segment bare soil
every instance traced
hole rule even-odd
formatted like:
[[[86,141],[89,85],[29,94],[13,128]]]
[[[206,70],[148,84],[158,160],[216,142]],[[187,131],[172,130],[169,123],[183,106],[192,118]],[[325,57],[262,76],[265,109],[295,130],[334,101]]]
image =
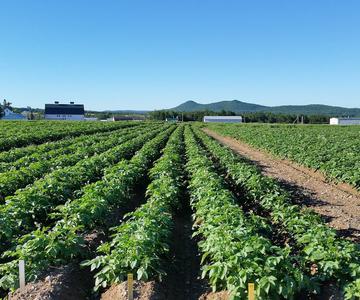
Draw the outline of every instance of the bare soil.
[[[312,209],[322,216],[327,224],[337,230],[340,236],[344,236],[356,242],[360,242],[360,193],[354,188],[344,183],[340,184],[329,182],[323,174],[297,164],[291,161],[277,158],[266,152],[255,148],[245,143],[226,136],[222,136],[206,128],[204,131],[224,145],[228,146],[235,152],[248,159],[253,163],[258,166],[263,174],[277,179],[283,186],[291,192],[293,200],[296,203]]]
[[[138,281],[134,281],[133,292],[133,296],[135,300],[161,300],[166,299],[164,294],[161,293],[161,289],[159,288],[159,284],[153,281],[147,282]],[[123,282],[120,284],[111,286],[106,292],[101,295],[101,300],[128,300],[128,293],[127,282]]]
[[[174,225],[170,247],[170,255],[165,268],[167,274],[164,279],[161,285],[166,297],[165,299],[180,300],[196,300],[203,294],[210,291],[210,289],[206,281],[201,279],[200,256],[197,246],[197,241],[192,236],[193,232],[192,227],[191,209],[189,203],[189,198],[186,193],[182,199],[182,206],[174,217]]]
[[[230,293],[226,291],[221,291],[219,292],[212,292],[204,294],[200,296],[199,300],[229,300],[230,298]]]
[[[173,300],[178,298],[168,297],[162,288],[160,284],[154,281],[146,282],[138,281],[134,281],[133,294],[134,300]],[[114,285],[101,295],[101,300],[128,300],[128,293],[127,282],[123,282],[120,284]],[[224,291],[212,293],[214,292],[205,293],[197,298],[195,299],[204,300],[226,300],[230,299],[229,293]],[[193,298],[183,298],[187,300]]]
[[[134,281],[134,300],[195,300],[200,299],[204,300],[209,299],[215,300],[216,299],[223,300],[227,299],[222,296],[216,297],[217,294],[221,295],[224,293],[212,293],[207,281],[201,279],[200,255],[197,246],[197,239],[192,237],[193,231],[192,227],[193,223],[191,215],[192,215],[188,190],[184,187],[179,203],[179,207],[174,207],[172,232],[169,245],[169,252],[168,256],[163,258],[164,262],[163,268],[167,275],[160,281],[152,281],[148,282]],[[101,300],[122,299],[128,299],[127,283],[123,282],[111,287],[101,295]]]
[[[69,300],[90,299],[89,291],[91,290],[92,282],[87,275],[85,270],[79,270],[77,266],[73,265],[69,265],[56,269],[52,269],[44,279],[36,282],[27,284],[23,290],[18,290],[11,295],[10,295],[9,299],[14,300],[27,300],[31,299],[36,300],[61,300],[65,299]]]
[[[170,242],[169,256],[165,258],[164,268],[166,275],[161,282],[155,281],[148,282],[134,281],[134,300],[178,300],[217,299],[222,300],[225,298],[207,298],[207,295],[212,294],[206,280],[201,280],[200,257],[197,246],[197,241],[192,236],[193,232],[192,227],[191,209],[189,203],[189,195],[184,191],[180,205],[174,214],[174,225]],[[127,282],[122,283],[111,287],[101,295],[101,300],[120,299],[127,300]]]

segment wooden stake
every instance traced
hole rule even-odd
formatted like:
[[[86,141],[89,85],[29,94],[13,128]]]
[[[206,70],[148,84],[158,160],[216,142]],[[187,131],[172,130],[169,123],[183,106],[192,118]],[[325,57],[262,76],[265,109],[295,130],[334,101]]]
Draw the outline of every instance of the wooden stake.
[[[128,274],[127,287],[128,285],[128,300],[133,300],[133,274]]]
[[[254,283],[248,283],[248,299],[251,300],[255,300],[254,285]]]
[[[20,289],[23,289],[25,286],[25,264],[24,260],[20,260],[19,263],[19,281]]]

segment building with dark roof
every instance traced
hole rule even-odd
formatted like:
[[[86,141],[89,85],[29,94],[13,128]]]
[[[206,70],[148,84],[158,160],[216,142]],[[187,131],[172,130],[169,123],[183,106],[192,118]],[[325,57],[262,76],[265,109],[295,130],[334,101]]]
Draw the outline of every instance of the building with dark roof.
[[[70,102],[70,104],[61,104],[57,101],[56,100],[54,104],[45,104],[45,113],[44,115],[45,119],[52,120],[76,120],[80,121],[84,120],[85,114],[84,105],[82,104],[74,104],[74,102]]]

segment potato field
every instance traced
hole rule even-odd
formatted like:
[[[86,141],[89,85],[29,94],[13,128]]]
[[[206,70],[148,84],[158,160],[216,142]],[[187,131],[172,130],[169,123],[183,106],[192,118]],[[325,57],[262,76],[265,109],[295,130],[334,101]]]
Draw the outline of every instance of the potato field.
[[[201,123],[125,122],[14,122],[1,121],[0,129],[0,298],[23,299],[127,299],[126,280],[129,273],[133,274],[135,281],[135,299],[239,299],[248,299],[248,283],[254,283],[256,299],[358,299],[360,295],[360,248],[356,241],[343,237],[318,214],[302,205],[287,188],[275,179],[264,175],[258,166],[208,135]],[[220,134],[230,136],[324,173],[330,180],[343,181],[360,190],[360,127],[355,127],[251,125],[212,125],[206,127]],[[25,260],[26,287],[19,290],[19,260]]]
[[[291,125],[282,125],[246,124],[246,126],[230,125],[225,126],[216,124],[209,127],[221,134],[233,137],[244,141],[252,145],[266,150],[280,157],[293,160],[298,163],[322,172],[331,180],[343,181],[352,185],[360,190],[360,126],[344,126],[310,125],[301,126]]]

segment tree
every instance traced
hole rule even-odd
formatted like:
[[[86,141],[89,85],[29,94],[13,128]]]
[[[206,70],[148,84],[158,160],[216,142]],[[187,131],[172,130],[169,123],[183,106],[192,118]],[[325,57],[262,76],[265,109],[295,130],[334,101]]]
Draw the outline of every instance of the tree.
[[[11,107],[12,109],[11,104],[13,104],[5,99],[3,101],[3,109],[4,111],[6,107],[7,108],[11,109]]]
[[[4,98],[3,103],[2,108],[0,104],[0,115],[1,117],[4,113],[6,108],[11,109],[12,109],[11,104],[13,103],[11,103],[5,99]]]

